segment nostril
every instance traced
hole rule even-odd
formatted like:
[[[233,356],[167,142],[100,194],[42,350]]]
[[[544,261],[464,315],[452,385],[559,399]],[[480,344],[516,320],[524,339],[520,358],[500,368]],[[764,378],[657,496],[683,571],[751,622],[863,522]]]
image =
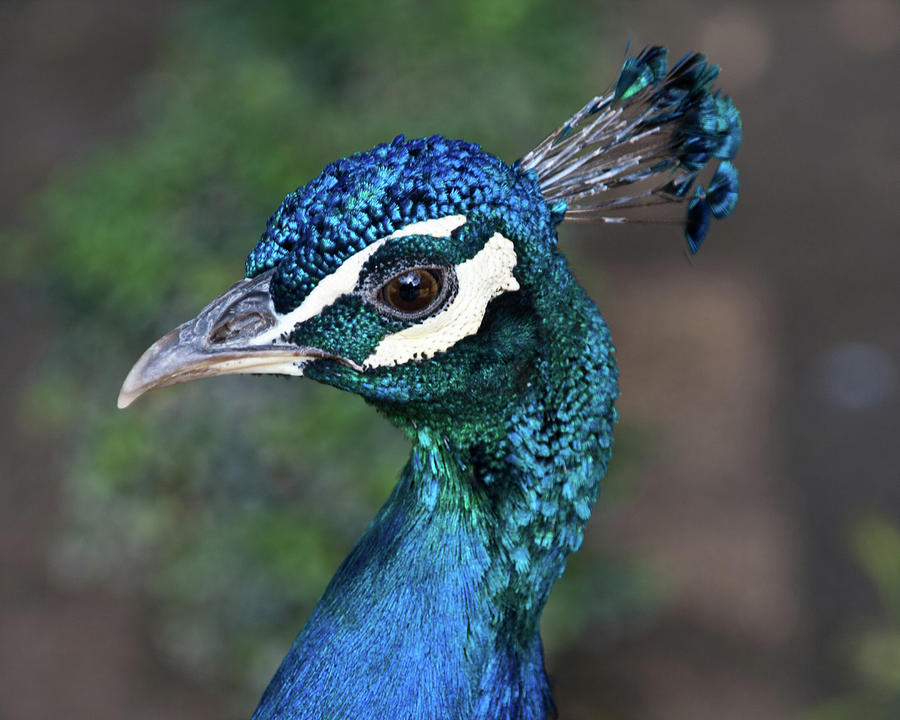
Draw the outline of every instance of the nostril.
[[[227,341],[236,334],[232,323],[227,322],[216,327],[209,337],[211,343],[216,344]]]
[[[214,345],[225,343],[239,337],[246,336],[252,337],[268,327],[269,323],[264,316],[258,313],[250,313],[236,318],[229,318],[215,327],[209,335],[209,343]]]

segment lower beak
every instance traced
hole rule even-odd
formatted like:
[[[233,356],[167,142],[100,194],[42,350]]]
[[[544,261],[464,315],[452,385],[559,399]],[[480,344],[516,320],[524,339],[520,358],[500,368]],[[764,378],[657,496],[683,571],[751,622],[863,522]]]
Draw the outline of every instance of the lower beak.
[[[118,408],[125,408],[141,395],[150,390],[202,378],[230,374],[269,374],[302,375],[304,366],[312,360],[329,359],[355,366],[351,361],[312,347],[300,347],[280,338],[273,338],[271,332],[277,319],[269,294],[269,286],[272,270],[254,278],[240,281],[207,306],[193,319],[179,326],[158,340],[146,350],[127,375],[118,397]]]

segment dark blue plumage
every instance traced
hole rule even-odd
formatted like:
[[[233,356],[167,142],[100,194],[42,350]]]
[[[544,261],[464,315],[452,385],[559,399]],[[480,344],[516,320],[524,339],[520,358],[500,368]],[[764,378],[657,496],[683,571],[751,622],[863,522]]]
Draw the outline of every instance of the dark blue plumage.
[[[513,211],[528,207],[543,208],[540,193],[533,182],[475,144],[436,136],[410,140],[401,135],[368,151],[343,158],[327,166],[318,176],[289,195],[268,221],[267,228],[245,263],[248,278],[275,267],[273,283],[278,301],[283,307],[306,295],[318,280],[337,268],[346,257],[409,223],[466,211],[488,212],[491,208],[506,207]]]
[[[217,374],[250,372],[301,375],[357,393],[408,434],[413,450],[396,488],[339,569],[263,695],[253,719],[389,718],[499,720],[538,720],[555,713],[538,630],[541,612],[570,552],[577,551],[610,458],[617,390],[617,367],[608,329],[556,246],[556,226],[565,219],[625,222],[642,206],[688,207],[681,218],[690,253],[702,244],[712,219],[727,217],[737,203],[738,179],[732,160],[740,142],[740,117],[729,99],[709,90],[719,71],[697,54],[686,57],[668,71],[666,50],[651,47],[626,63],[613,90],[593,100],[520,161],[509,166],[476,145],[435,137],[394,141],[328,165],[318,177],[287,196],[246,261],[246,278],[148,350],[126,379],[119,401],[124,406],[150,388]],[[706,191],[695,179],[711,161],[719,163]]]

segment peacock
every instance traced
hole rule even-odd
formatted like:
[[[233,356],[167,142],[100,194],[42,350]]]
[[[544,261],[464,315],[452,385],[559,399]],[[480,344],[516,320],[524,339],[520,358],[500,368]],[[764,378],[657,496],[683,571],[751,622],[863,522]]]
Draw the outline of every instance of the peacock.
[[[601,313],[576,280],[556,242],[561,221],[644,222],[656,211],[677,210],[690,255],[698,251],[712,220],[730,215],[738,198],[738,176],[733,161],[741,140],[740,116],[730,98],[711,88],[720,70],[699,54],[688,54],[670,68],[666,48],[650,47],[626,59],[614,87],[592,100],[521,159],[509,165],[474,144],[438,136],[410,140],[404,136],[329,164],[317,177],[284,198],[246,261],[245,276],[192,319],[162,337],[143,354],[125,379],[118,403],[123,408],[148,390],[209,376],[240,373],[303,376],[360,395],[408,435],[413,450],[393,491],[334,576],[261,698],[253,720],[298,718],[535,719],[556,716],[538,628],[541,612],[569,554],[578,550],[611,455],[618,389],[614,346]]]

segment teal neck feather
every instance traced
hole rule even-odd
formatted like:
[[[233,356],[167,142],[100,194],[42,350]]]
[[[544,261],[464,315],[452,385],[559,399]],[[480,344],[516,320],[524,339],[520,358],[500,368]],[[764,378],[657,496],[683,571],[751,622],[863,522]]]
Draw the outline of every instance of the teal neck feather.
[[[413,442],[412,455],[395,490],[337,572],[267,690],[253,718],[397,717],[398,708],[408,718],[543,719],[554,713],[538,629],[540,615],[555,579],[563,572],[568,553],[577,550],[609,458],[615,412],[616,372],[608,331],[595,306],[572,278],[561,256],[552,251],[549,291],[518,292],[496,300],[478,336],[484,347],[502,348],[482,381],[445,394],[430,407],[375,402],[387,416],[406,430]]]

